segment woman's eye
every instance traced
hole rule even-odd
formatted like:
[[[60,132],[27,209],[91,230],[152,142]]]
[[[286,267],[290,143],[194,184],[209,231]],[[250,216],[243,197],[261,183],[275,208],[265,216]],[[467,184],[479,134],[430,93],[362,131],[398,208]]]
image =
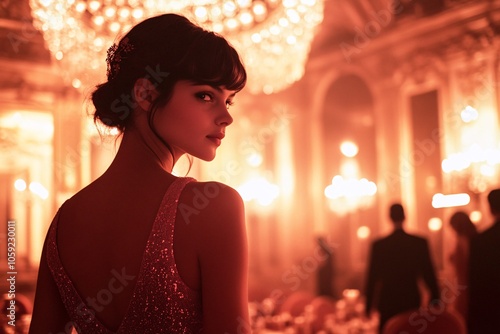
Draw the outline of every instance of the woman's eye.
[[[213,100],[213,96],[211,94],[207,93],[199,93],[198,92],[197,97],[206,102],[211,102]]]
[[[228,100],[227,102],[226,100],[226,108],[228,109],[235,104],[234,103],[232,100]]]

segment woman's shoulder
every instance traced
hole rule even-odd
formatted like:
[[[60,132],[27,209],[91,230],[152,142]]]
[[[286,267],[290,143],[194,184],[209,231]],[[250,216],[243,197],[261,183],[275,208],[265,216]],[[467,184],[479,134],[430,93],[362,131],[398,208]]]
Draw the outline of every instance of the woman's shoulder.
[[[179,200],[178,210],[187,225],[194,222],[205,228],[210,224],[213,228],[215,223],[223,227],[230,223],[239,224],[243,222],[244,210],[244,206],[243,201],[239,193],[232,187],[222,183],[214,181],[204,182],[195,181],[187,184]]]
[[[181,200],[184,205],[190,206],[195,209],[200,211],[204,210],[207,212],[221,210],[227,210],[232,208],[236,205],[238,207],[243,206],[243,202],[239,193],[232,187],[222,183],[214,181],[202,182],[194,181],[187,184],[181,196]]]
[[[81,189],[64,200],[61,205],[59,209],[60,210],[64,209],[65,212],[77,209],[83,204],[91,202],[93,198],[102,193],[97,182],[94,181]]]

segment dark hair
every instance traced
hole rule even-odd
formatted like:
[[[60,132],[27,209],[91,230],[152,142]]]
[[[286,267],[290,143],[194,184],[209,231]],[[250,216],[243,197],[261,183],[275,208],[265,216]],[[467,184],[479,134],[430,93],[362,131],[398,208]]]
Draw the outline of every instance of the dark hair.
[[[489,203],[490,211],[494,214],[499,214],[500,212],[500,189],[494,189],[489,193],[487,198]]]
[[[466,213],[462,211],[457,211],[451,216],[450,220],[450,224],[457,234],[462,236],[471,237],[477,234],[477,230],[474,224]]]
[[[394,222],[400,222],[404,221],[405,217],[404,209],[403,208],[401,204],[392,204],[390,208],[390,219]]]
[[[197,83],[215,86],[223,86],[229,90],[239,91],[246,85],[246,71],[235,49],[222,37],[213,32],[208,31],[194,24],[184,17],[176,14],[165,14],[146,19],[131,29],[121,40],[117,47],[111,53],[108,65],[112,65],[111,72],[108,66],[108,81],[97,86],[91,97],[95,110],[93,117],[95,122],[100,121],[110,127],[115,127],[123,132],[131,120],[130,115],[134,108],[133,93],[133,88],[136,81],[141,78],[148,78],[160,94],[153,103],[150,112],[149,121],[154,132],[153,119],[155,110],[168,102],[171,97],[175,83],[180,80],[189,80]]]

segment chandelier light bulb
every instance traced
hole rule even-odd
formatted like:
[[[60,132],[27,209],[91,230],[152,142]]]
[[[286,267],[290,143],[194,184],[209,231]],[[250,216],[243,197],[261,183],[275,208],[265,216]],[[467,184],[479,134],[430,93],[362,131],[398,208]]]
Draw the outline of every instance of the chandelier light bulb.
[[[257,16],[262,16],[266,15],[267,11],[266,7],[264,3],[260,1],[256,1],[253,7],[253,13]]]
[[[472,106],[468,105],[461,111],[461,118],[463,122],[468,123],[473,122],[471,121],[477,120],[479,115],[477,109],[473,108]]]
[[[252,0],[237,0],[238,7],[243,8],[249,8],[251,6],[252,2]]]
[[[26,190],[27,186],[25,180],[21,179],[17,179],[14,183],[14,188],[18,191],[22,191]]]
[[[345,141],[341,143],[340,148],[341,153],[345,156],[350,158],[354,157],[358,154],[359,150],[358,146],[353,142],[351,141]]]

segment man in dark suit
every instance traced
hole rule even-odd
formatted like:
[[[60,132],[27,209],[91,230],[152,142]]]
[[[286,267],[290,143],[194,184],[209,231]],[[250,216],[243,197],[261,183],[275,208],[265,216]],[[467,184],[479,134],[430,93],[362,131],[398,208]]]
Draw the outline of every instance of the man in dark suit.
[[[435,273],[426,239],[406,233],[403,228],[405,217],[404,208],[399,204],[395,204],[390,207],[390,217],[395,229],[390,235],[375,241],[372,245],[365,291],[366,298],[365,313],[369,317],[373,307],[380,312],[379,332],[381,333],[383,327],[388,319],[397,314],[408,310],[417,309],[421,306],[421,297],[418,285],[419,279],[423,279],[430,293],[430,301],[439,300],[440,294]]]
[[[494,189],[488,195],[488,202],[490,211],[494,218],[494,224],[488,229],[481,233],[471,240],[469,269],[470,271],[469,283],[470,287],[469,292],[469,317],[468,322],[469,334],[496,334],[500,333],[500,189]]]

